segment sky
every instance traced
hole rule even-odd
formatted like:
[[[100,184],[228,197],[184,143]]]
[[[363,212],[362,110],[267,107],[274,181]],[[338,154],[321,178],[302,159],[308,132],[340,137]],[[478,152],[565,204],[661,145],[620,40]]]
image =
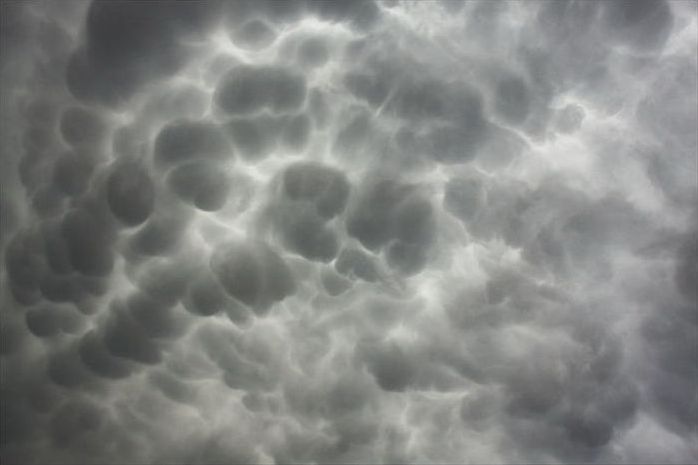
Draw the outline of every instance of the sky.
[[[691,1],[237,1],[233,2],[87,1],[34,2],[2,0],[0,36],[0,460],[3,464],[460,463],[696,463],[698,456],[698,3]]]

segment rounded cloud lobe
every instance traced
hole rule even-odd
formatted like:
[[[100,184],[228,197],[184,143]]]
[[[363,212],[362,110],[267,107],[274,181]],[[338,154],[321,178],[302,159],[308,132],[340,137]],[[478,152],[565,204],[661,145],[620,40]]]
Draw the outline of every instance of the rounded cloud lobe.
[[[698,300],[698,136],[698,14],[695,3],[658,0],[600,2],[316,1],[2,2],[1,196],[0,457],[3,463],[689,463],[698,461]]]

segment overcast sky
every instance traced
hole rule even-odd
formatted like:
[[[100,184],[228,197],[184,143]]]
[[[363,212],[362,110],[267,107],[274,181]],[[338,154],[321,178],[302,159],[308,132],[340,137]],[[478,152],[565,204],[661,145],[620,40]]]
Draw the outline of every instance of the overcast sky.
[[[221,2],[3,1],[0,64],[0,258],[0,461],[4,463],[189,463],[695,463],[698,459],[698,15],[695,1],[259,1]]]

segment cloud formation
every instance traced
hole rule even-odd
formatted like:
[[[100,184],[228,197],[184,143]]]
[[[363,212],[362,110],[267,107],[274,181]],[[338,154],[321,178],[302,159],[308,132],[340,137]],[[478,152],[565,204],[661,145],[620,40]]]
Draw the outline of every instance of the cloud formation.
[[[0,457],[3,463],[689,463],[698,461],[698,271],[698,13],[695,3],[676,1],[437,2],[358,0],[149,2],[2,2],[0,244],[2,248],[0,350]]]

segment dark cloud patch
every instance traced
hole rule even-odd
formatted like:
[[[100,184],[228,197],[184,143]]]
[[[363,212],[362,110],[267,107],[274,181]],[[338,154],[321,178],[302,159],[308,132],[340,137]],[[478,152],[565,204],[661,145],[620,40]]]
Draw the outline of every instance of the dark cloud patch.
[[[695,284],[698,280],[698,234],[692,233],[682,246],[679,252],[675,276],[676,284],[680,292],[686,296],[690,300],[695,302],[698,297],[698,288]]]
[[[197,269],[195,260],[185,257],[178,257],[158,259],[154,259],[150,261],[140,269],[135,278],[136,284],[140,290],[150,298],[167,305],[174,305],[185,294],[187,286]]]
[[[608,421],[593,414],[589,414],[578,417],[573,417],[565,419],[563,426],[568,439],[574,443],[578,443],[591,448],[600,447],[605,445],[612,439],[612,428]]]
[[[407,275],[411,275],[420,271],[424,268],[427,258],[427,254],[423,247],[419,244],[411,243],[398,240],[391,243],[387,250],[387,262],[392,268],[401,272]]]
[[[401,241],[412,244],[420,244],[427,243],[432,240],[434,231],[433,218],[433,209],[428,199],[422,198],[416,196],[411,199],[404,199],[396,208],[394,212],[395,218],[396,237]]]
[[[387,77],[385,72],[380,72],[368,73],[365,71],[348,72],[344,78],[344,83],[348,91],[357,98],[364,100],[372,106],[377,107],[381,105],[386,99],[393,84],[389,74]]]
[[[7,356],[12,354],[19,350],[25,337],[25,333],[22,327],[19,323],[4,319],[2,327],[0,327],[0,356]]]
[[[31,206],[34,212],[38,215],[47,218],[53,218],[57,217],[65,206],[65,200],[58,191],[51,186],[42,186],[35,190],[31,197]]]
[[[370,114],[362,109],[357,111],[353,111],[347,117],[347,122],[342,122],[337,131],[333,146],[333,151],[342,155],[355,158],[356,154],[359,154],[366,150],[374,135],[371,128],[372,118]],[[327,112],[324,104],[319,98],[318,112],[320,117]]]
[[[296,21],[302,18],[305,12],[306,0],[291,0],[283,2],[279,2],[272,0],[255,1],[249,0],[244,0],[237,2],[229,3],[224,6],[227,21],[231,27],[236,27],[250,20],[262,17],[271,21],[282,25]]]
[[[65,447],[82,436],[99,429],[104,422],[103,418],[105,414],[99,407],[90,402],[85,402],[73,401],[62,406],[56,413],[52,419],[51,424],[51,439],[60,447]]]
[[[358,249],[350,248],[344,248],[335,262],[335,267],[338,272],[348,276],[353,279],[359,278],[369,282],[374,282],[378,280],[379,276],[377,266],[370,256]]]
[[[198,276],[191,281],[187,289],[187,293],[183,300],[184,307],[190,312],[196,315],[206,316],[210,316],[237,306],[228,295],[225,290],[215,278],[215,277],[207,272]],[[244,313],[245,310],[239,310]]]
[[[497,419],[498,411],[501,400],[496,389],[483,389],[467,395],[461,400],[459,414],[466,427],[478,431],[487,428],[491,423]]]
[[[265,244],[252,242],[248,244],[242,243],[225,244],[213,253],[210,264],[212,270],[221,284],[229,295],[250,307],[256,312],[265,312],[276,302],[280,301],[295,291],[295,285],[293,276],[288,266],[279,255]]]
[[[330,269],[324,269],[321,276],[321,281],[328,294],[332,296],[336,296],[341,294],[347,291],[351,286],[351,281],[344,278],[340,275]]]
[[[69,89],[77,98],[90,102],[94,101],[111,105],[124,105],[142,86],[152,81],[175,73],[182,67],[187,53],[185,45],[186,41],[200,39],[214,20],[220,7],[219,2],[209,1],[194,4],[186,2],[173,4],[158,1],[143,5],[126,2],[93,2],[88,9],[85,21],[85,46],[72,55],[66,76]]]
[[[446,118],[452,110],[452,104],[446,91],[439,83],[435,81],[411,82],[407,81],[396,88],[388,105],[391,110],[398,116],[413,121],[421,121],[429,119],[435,119]]]
[[[455,178],[450,180],[445,186],[444,201],[444,205],[445,209],[455,215],[460,219],[466,222],[474,220],[485,201],[485,191],[483,187],[483,182],[477,178],[469,179]]]
[[[347,231],[362,242],[364,246],[374,250],[388,242],[394,233],[392,218],[385,212],[393,212],[396,206],[413,191],[413,187],[390,179],[380,180],[365,188],[361,192],[361,197],[349,214],[347,222]]]
[[[662,0],[654,2],[642,0],[638,2],[621,1],[605,6],[604,19],[611,35],[621,41],[633,47],[644,49],[661,49],[668,37],[673,25],[673,16],[668,2]]]
[[[414,381],[416,369],[414,359],[402,349],[398,345],[390,345],[375,347],[368,346],[365,350],[366,363],[369,371],[374,377],[378,385],[384,390],[390,392],[399,392],[408,389]]]
[[[226,124],[226,128],[231,138],[243,157],[250,161],[258,160],[266,156],[275,148],[276,142],[275,137],[277,129],[275,121],[264,118],[257,119],[235,119]]]
[[[60,192],[66,195],[73,196],[81,195],[87,188],[96,163],[84,154],[68,152],[61,156],[55,161],[53,175],[53,183]]]
[[[29,148],[25,150],[18,164],[18,176],[21,183],[28,192],[34,192],[39,188],[46,177],[46,173],[50,172],[51,168],[51,158],[48,152],[44,149]]]
[[[33,429],[40,426],[40,423],[27,411],[26,407],[17,402],[6,406],[0,419],[0,444],[4,445],[8,445],[25,443],[31,439]],[[6,391],[2,391],[3,398],[8,399],[15,399],[16,394]],[[8,460],[13,460],[12,453],[7,453]]]
[[[193,162],[174,167],[168,175],[168,186],[182,199],[205,211],[214,211],[222,208],[225,203],[230,186],[230,182],[224,171],[224,168],[213,163],[201,162]]]
[[[425,145],[428,154],[437,161],[446,164],[458,164],[468,162],[475,158],[479,149],[482,144],[486,134],[487,128],[483,120],[479,116],[475,115],[471,118],[466,118],[454,124],[450,123],[437,126],[427,133]]]
[[[150,376],[150,382],[156,387],[161,390],[165,396],[177,402],[187,404],[193,400],[194,390],[191,386],[181,381],[167,372],[165,371],[155,371]]]
[[[61,231],[65,240],[73,268],[84,275],[100,277],[110,274],[114,265],[114,256],[111,248],[114,238],[114,233],[108,218],[105,218],[102,212],[97,212],[89,208],[77,208],[67,213],[63,220]]]
[[[43,278],[40,284],[40,290],[46,300],[53,302],[71,302],[78,303],[91,296],[99,296],[104,294],[106,285],[102,278],[88,277],[77,274],[69,276],[55,275],[47,273]]]
[[[165,165],[171,165],[180,164],[188,161],[205,160],[225,160],[233,156],[233,151],[224,135],[215,124],[203,121],[178,120],[165,125],[158,134],[155,141],[154,156],[156,161]]]
[[[67,333],[72,333],[79,329],[81,325],[81,317],[77,312],[68,308],[61,306],[43,306],[45,307],[34,308],[27,311],[26,316],[26,323],[28,328],[31,333],[38,337],[49,337],[54,336],[62,332]]]
[[[159,364],[162,359],[161,351],[157,342],[152,340],[148,328],[140,324],[133,315],[128,312],[127,305],[117,301],[110,304],[110,314],[104,328],[104,343],[110,354],[144,364],[153,365]],[[156,326],[154,332],[159,331]],[[155,317],[159,316],[155,312]]]
[[[105,123],[101,120],[101,116],[97,113],[84,107],[70,107],[61,114],[59,126],[61,134],[65,142],[73,146],[90,145],[94,146],[103,141],[105,137]]]
[[[693,388],[698,378],[698,370],[693,362],[695,352],[698,348],[698,322],[695,301],[691,294],[684,294],[676,299],[667,299],[658,301],[653,313],[648,316],[642,324],[641,332],[647,343],[647,355],[653,359],[654,365],[650,368],[649,393],[658,412],[659,420],[675,431],[680,431],[695,428],[698,406],[693,398]],[[695,266],[695,261],[690,252],[694,237],[691,235],[680,250],[687,253],[679,259],[679,266]]]
[[[270,45],[276,37],[276,33],[268,23],[260,19],[252,19],[243,24],[233,33],[232,38],[235,45],[250,49],[262,49]]]
[[[406,69],[392,68],[376,64],[370,59],[366,69],[346,74],[343,82],[351,94],[373,106],[380,107],[385,114],[404,122],[405,126],[398,140],[401,151],[413,151],[430,160],[448,164],[466,163],[475,158],[488,138],[489,129],[481,95],[478,91],[465,84],[458,86],[443,83],[435,79],[416,79],[405,77],[411,73],[411,66],[405,65]],[[344,147],[364,138],[369,119],[365,116],[359,116],[338,135],[337,146]],[[513,89],[508,95],[500,94],[498,111],[509,114],[515,120],[522,120],[521,108],[529,104],[516,101],[526,97],[512,95],[519,91]]]
[[[186,321],[182,315],[177,314],[175,310],[165,302],[156,300],[145,294],[137,293],[130,296],[126,301],[126,305],[132,318],[137,321],[147,336],[151,338],[166,339],[175,338],[182,335],[186,327]]]
[[[285,146],[294,151],[300,151],[306,147],[313,132],[313,127],[310,118],[304,114],[292,117],[286,121],[281,138],[285,145]]]
[[[227,114],[242,115],[255,113],[265,109],[279,113],[291,112],[300,108],[306,100],[307,86],[303,75],[289,68],[274,66],[257,67],[249,66],[240,66],[229,71],[221,80],[216,90],[214,99],[217,106]]]
[[[176,214],[161,213],[151,216],[129,239],[129,245],[131,250],[136,254],[148,256],[165,256],[171,254],[181,241],[185,231],[186,222],[187,218],[182,218]]]
[[[12,289],[22,294],[30,295],[36,292],[42,276],[46,269],[46,265],[40,253],[40,244],[37,237],[30,232],[17,232],[6,246],[4,252],[5,269]]]
[[[495,107],[499,115],[506,121],[512,123],[520,123],[524,121],[528,115],[531,106],[529,92],[527,85],[519,76],[510,76],[501,79],[496,88],[496,102]]]
[[[236,347],[234,341],[228,340],[221,334],[211,333],[203,341],[205,352],[218,366],[222,373],[222,380],[229,388],[255,392],[266,391],[274,387],[276,381],[269,369],[253,360],[247,359]]]
[[[311,162],[300,162],[289,166],[285,171],[283,178],[284,192],[290,199],[314,203],[319,215],[325,218],[332,218],[344,209],[349,195],[350,185],[345,175],[335,168]]]
[[[130,375],[133,369],[129,363],[111,354],[105,345],[105,342],[96,331],[90,331],[81,338],[78,351],[82,362],[86,368],[98,376],[109,379],[121,379]]]
[[[324,41],[319,37],[311,37],[306,39],[299,45],[297,53],[300,64],[306,67],[318,67],[324,65],[329,60],[330,56],[328,48]]]
[[[70,346],[54,353],[49,357],[47,368],[47,373],[50,380],[58,386],[68,389],[72,389],[85,386],[92,381],[90,374],[81,362],[78,352],[74,346]]]
[[[155,194],[153,184],[149,175],[143,166],[137,163],[126,162],[115,166],[106,183],[106,198],[109,206],[115,217],[128,226],[136,226],[147,220],[154,208]]]
[[[289,209],[282,213],[280,211],[278,220],[284,244],[291,250],[310,260],[317,260],[323,262],[328,262],[334,258],[338,252],[339,244],[336,234],[325,226],[323,219],[311,211],[311,212],[301,208],[297,209]]]
[[[349,212],[346,226],[349,234],[355,237],[367,248],[374,251],[386,246],[389,266],[407,274],[412,274],[422,269],[427,259],[430,247],[434,238],[434,227],[433,208],[429,200],[420,193],[418,186],[387,179],[383,179],[369,184]]]
[[[360,0],[349,4],[336,0],[325,1],[315,0],[309,0],[309,8],[317,14],[322,19],[330,21],[346,21],[358,29],[362,30],[371,28],[378,20],[381,13],[380,9],[373,0]]]

